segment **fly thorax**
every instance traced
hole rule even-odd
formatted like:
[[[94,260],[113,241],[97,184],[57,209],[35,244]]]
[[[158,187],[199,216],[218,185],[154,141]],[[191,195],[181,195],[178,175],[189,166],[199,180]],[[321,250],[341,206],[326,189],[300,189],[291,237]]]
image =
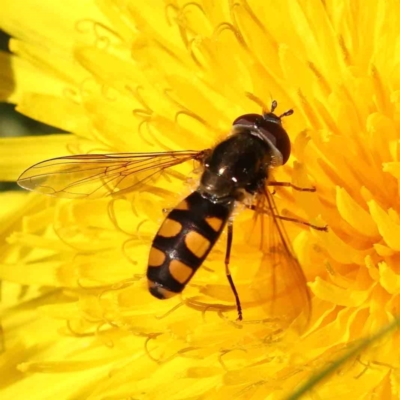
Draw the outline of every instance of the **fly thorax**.
[[[218,200],[222,200],[232,196],[234,189],[234,182],[223,175],[214,172],[206,168],[203,173],[201,178],[200,183],[198,190],[203,196],[211,199],[216,202],[218,202]]]

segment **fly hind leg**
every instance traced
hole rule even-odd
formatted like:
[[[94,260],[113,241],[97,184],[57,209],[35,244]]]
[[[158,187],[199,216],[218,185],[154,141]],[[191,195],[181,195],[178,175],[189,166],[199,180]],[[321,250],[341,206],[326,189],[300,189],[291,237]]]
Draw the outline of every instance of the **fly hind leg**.
[[[275,218],[282,220],[296,223],[304,225],[316,230],[321,231],[327,232],[328,231],[328,227],[326,226],[321,227],[321,226],[314,225],[308,222],[304,221],[294,218],[286,217],[279,215],[274,215]]]
[[[323,226],[323,227],[309,223],[309,222],[294,218],[286,217],[276,214],[274,214],[269,210],[258,208],[254,205],[246,206],[246,207],[258,213],[271,215],[271,217],[282,220],[296,223],[307,226],[313,229],[326,232],[328,231],[328,227],[327,226]]]
[[[227,246],[225,260],[225,269],[227,278],[235,298],[238,315],[238,320],[241,321],[242,319],[242,309],[239,297],[230,272],[229,268],[230,256],[233,238],[233,221],[229,219],[228,221],[227,242]]]

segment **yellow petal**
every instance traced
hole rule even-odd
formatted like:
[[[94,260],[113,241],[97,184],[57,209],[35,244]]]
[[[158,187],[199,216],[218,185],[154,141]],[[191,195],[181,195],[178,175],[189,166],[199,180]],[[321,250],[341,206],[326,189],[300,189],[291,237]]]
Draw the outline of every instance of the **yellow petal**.
[[[0,180],[7,181],[16,181],[23,171],[34,163],[62,155],[69,155],[70,146],[77,142],[75,138],[65,134],[51,135],[52,140],[44,136],[0,139]]]
[[[361,234],[372,238],[376,238],[379,233],[375,223],[374,222],[368,212],[352,199],[348,193],[342,188],[336,187],[337,195],[337,201],[338,209],[342,217],[354,228]]]
[[[380,233],[388,246],[394,250],[399,251],[400,249],[400,225],[398,217],[395,221],[387,212],[386,212],[374,201],[370,201],[368,204],[369,206],[372,218],[375,220],[378,227]]]

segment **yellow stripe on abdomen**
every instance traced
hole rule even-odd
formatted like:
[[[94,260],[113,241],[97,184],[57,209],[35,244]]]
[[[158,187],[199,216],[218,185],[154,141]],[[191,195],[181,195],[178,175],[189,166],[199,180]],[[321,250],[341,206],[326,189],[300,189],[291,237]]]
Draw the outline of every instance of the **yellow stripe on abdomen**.
[[[201,259],[206,253],[210,247],[211,245],[210,241],[206,238],[197,232],[193,231],[189,231],[191,232],[188,232],[184,239],[187,249],[197,257]]]
[[[159,267],[165,262],[166,256],[164,252],[154,247],[152,247],[150,251],[148,263],[149,266],[155,267]]]
[[[169,272],[175,280],[182,284],[183,284],[191,277],[194,272],[192,268],[182,262],[178,260],[171,260],[170,264],[169,265]]]
[[[217,232],[220,231],[225,221],[220,218],[216,217],[208,217],[204,219],[210,227],[215,231]]]
[[[167,218],[163,223],[160,228],[157,235],[159,235],[165,237],[173,237],[177,235],[181,232],[182,228],[182,224],[174,220]]]

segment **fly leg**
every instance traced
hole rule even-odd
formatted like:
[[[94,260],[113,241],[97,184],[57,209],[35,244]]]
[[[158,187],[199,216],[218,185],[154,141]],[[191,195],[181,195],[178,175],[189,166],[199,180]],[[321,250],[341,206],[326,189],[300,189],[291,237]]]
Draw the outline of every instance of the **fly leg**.
[[[230,285],[235,298],[238,315],[238,320],[241,321],[242,319],[242,309],[239,297],[232,278],[229,268],[230,256],[232,244],[233,236],[233,221],[229,219],[228,222],[228,226],[227,247],[225,259],[225,269],[227,278]]]
[[[274,215],[274,217],[281,220],[293,222],[304,225],[316,230],[321,231],[327,232],[328,231],[328,227],[326,226],[321,227],[321,226],[314,225],[308,222],[304,221],[294,218],[286,217],[278,215]]]
[[[316,188],[314,186],[310,188],[304,188],[296,186],[289,182],[281,182],[275,181],[271,181],[266,184],[269,186],[275,186],[286,187],[290,187],[295,190],[300,191],[311,192],[315,192],[316,190]]]
[[[274,214],[270,211],[263,209],[258,208],[254,205],[247,206],[247,208],[262,214],[266,214],[270,215],[275,218],[278,219],[282,220],[296,223],[304,225],[316,230],[321,231],[327,232],[329,227],[325,226],[321,227],[299,219],[281,216],[281,215]]]

